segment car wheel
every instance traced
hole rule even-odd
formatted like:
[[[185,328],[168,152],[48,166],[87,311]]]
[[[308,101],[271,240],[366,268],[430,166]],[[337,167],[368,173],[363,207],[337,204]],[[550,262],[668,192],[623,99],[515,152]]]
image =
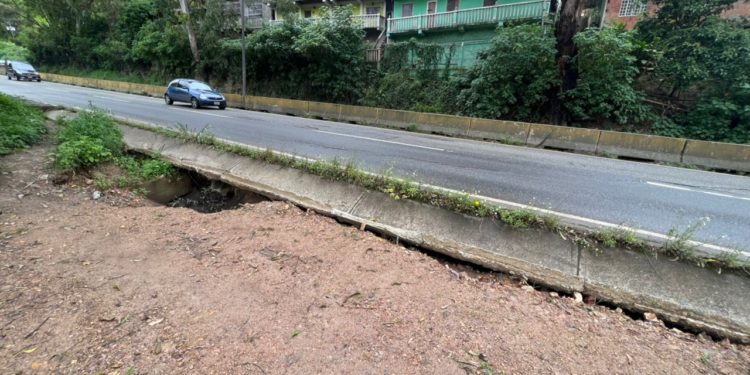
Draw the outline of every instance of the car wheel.
[[[227,106],[225,105],[227,104],[221,104],[219,107],[220,110],[225,110]]]
[[[196,109],[200,108],[200,104],[198,103],[197,99],[193,97],[192,99],[191,97],[191,107],[195,109]]]
[[[174,102],[170,96],[165,94],[164,97],[165,103],[168,105],[172,105]]]

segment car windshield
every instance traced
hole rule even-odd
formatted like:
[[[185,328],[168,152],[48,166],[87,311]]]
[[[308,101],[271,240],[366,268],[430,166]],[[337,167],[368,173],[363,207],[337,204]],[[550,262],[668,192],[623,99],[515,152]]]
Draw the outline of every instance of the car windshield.
[[[208,85],[202,82],[191,82],[190,81],[189,86],[191,89],[201,90],[212,91],[214,90]]]
[[[34,68],[30,65],[25,63],[21,63],[15,62],[17,63],[12,63],[13,68],[17,70],[22,70],[27,71],[34,70]]]

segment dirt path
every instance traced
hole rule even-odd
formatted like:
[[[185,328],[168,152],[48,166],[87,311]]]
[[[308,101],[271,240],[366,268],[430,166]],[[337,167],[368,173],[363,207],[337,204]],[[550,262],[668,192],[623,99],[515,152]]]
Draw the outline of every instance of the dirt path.
[[[20,373],[123,374],[280,374],[337,373],[360,374],[568,373],[641,374],[750,373],[750,348],[666,329],[660,322],[634,321],[620,312],[524,288],[500,274],[482,273],[408,250],[373,235],[282,203],[265,202],[215,214],[201,214],[191,210],[162,207],[125,195],[111,193],[93,202],[90,186],[54,186],[48,177],[50,145],[45,145],[0,160],[0,374]]]

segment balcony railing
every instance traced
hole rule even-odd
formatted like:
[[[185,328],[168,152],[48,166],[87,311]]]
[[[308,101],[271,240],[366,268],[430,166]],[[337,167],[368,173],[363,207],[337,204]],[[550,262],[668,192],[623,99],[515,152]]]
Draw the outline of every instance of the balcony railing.
[[[374,29],[383,30],[386,24],[385,18],[380,15],[377,14],[373,15],[356,15],[351,17],[355,22],[359,24],[362,29]],[[280,24],[285,21],[281,20],[268,20],[263,23],[272,26]],[[322,19],[315,17],[305,18],[305,20],[315,22]]]
[[[381,30],[385,28],[385,17],[378,14],[374,14],[370,15],[357,15],[353,16],[354,21],[360,20],[362,29],[376,29]]]
[[[463,26],[490,24],[497,24],[504,21],[541,18],[549,14],[550,0],[539,0],[520,3],[500,5],[479,8],[469,9],[399,18],[392,18],[388,20],[388,33],[397,33],[444,28],[455,28]]]

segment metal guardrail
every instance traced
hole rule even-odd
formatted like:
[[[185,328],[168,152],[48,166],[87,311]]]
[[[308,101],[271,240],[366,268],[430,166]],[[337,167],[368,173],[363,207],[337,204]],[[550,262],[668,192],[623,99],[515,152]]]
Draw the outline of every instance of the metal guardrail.
[[[388,19],[388,32],[392,34],[413,31],[447,28],[456,28],[462,26],[489,24],[495,24],[506,21],[514,20],[542,18],[549,13],[550,5],[550,0],[540,0],[520,3],[500,5],[438,13],[407,17]]]

